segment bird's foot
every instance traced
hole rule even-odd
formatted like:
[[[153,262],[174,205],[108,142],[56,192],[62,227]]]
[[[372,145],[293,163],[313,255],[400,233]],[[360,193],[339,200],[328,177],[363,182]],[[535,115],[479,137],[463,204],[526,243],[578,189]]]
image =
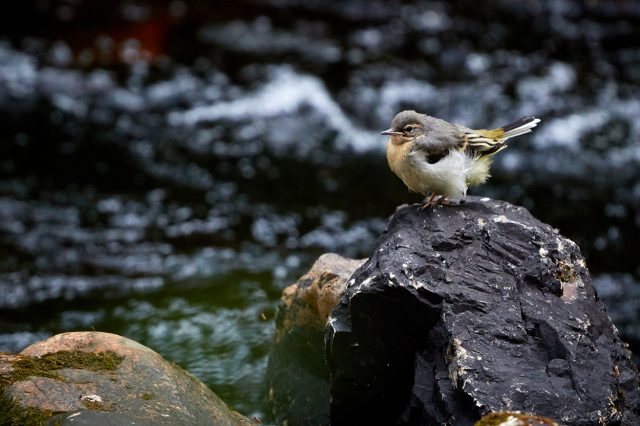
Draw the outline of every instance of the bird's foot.
[[[418,212],[419,212],[433,206],[439,205],[442,206],[447,205],[456,204],[443,195],[439,196],[434,193],[432,193],[429,197],[425,199],[422,205],[418,208]]]
[[[436,199],[436,194],[437,193],[433,192],[432,193],[429,197],[425,199],[422,205],[418,208],[418,212],[419,212],[426,209],[427,208],[437,204],[442,197],[438,199]]]

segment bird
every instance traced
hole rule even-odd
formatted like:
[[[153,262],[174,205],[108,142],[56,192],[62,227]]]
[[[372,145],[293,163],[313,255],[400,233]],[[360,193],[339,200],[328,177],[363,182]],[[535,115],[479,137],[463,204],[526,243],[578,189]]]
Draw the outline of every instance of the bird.
[[[404,183],[410,191],[422,194],[425,198],[419,210],[438,204],[442,205],[463,202],[469,187],[485,183],[490,176],[490,168],[494,155],[508,147],[505,143],[508,139],[531,132],[541,120],[532,116],[525,116],[502,127],[490,130],[481,129],[475,130],[434,117],[411,110],[399,112],[392,120],[391,127],[380,134],[389,136],[386,148],[387,158],[390,168]]]

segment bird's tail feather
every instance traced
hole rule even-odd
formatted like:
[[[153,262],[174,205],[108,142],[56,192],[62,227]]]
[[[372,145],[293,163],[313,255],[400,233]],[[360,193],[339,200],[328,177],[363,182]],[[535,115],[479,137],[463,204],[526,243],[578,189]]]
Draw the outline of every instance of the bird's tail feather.
[[[533,128],[537,126],[537,125],[541,120],[535,117],[531,116],[525,116],[506,125],[502,127],[504,134],[499,138],[503,142],[510,138],[522,135],[531,132]]]
[[[481,130],[473,130],[465,134],[465,146],[474,151],[476,155],[480,157],[488,155],[494,155],[507,147],[504,142],[510,138],[531,132],[541,120],[531,116],[527,116],[510,123],[503,127],[491,130],[479,129]]]

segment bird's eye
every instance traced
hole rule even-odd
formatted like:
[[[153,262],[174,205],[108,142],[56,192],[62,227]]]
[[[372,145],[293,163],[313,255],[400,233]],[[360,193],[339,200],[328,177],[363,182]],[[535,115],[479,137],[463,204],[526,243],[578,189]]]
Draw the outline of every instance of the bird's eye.
[[[413,131],[414,127],[410,125],[409,125],[404,128],[405,132],[409,133]]]

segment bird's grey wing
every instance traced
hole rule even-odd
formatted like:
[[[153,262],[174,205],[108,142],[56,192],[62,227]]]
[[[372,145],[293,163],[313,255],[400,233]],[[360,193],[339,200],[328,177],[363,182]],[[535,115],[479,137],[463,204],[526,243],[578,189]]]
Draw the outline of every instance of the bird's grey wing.
[[[433,129],[426,134],[416,138],[411,150],[413,154],[419,156],[424,155],[427,162],[431,164],[436,163],[450,152],[451,148],[461,148],[464,143],[464,133],[453,127],[446,129]]]

